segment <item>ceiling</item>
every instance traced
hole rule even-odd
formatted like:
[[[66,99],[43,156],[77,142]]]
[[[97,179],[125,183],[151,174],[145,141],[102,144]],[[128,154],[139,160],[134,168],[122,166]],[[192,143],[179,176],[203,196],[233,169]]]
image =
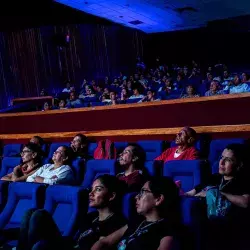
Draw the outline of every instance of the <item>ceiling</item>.
[[[212,21],[246,15],[250,14],[250,1],[246,0],[54,0],[57,2],[63,4],[90,14],[104,18],[128,27],[135,28],[147,33],[154,33],[198,28],[206,26],[208,22]]]

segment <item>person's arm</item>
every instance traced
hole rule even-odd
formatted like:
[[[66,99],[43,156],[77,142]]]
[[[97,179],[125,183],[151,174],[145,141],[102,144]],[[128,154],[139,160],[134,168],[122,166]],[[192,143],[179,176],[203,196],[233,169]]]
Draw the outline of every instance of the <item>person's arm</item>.
[[[171,149],[168,149],[161,154],[161,155],[154,159],[154,160],[165,161],[165,160],[168,156],[170,153],[169,154],[170,150]]]
[[[194,160],[199,159],[199,153],[194,147],[193,149],[190,153],[189,158],[189,160]]]
[[[13,172],[11,173],[10,173],[2,177],[1,180],[7,181],[11,181],[12,179]]]
[[[35,170],[34,170],[28,174],[26,175],[24,175],[20,177],[16,177],[13,181],[14,182],[22,182],[26,181],[28,177],[34,174],[37,170],[36,168]]]
[[[173,248],[174,243],[173,245],[173,243],[174,241],[172,236],[167,236],[163,238],[162,239],[160,242],[160,244],[157,250],[172,250]]]
[[[36,177],[41,175],[44,170],[44,166],[40,168],[31,175],[27,177],[29,178],[26,179],[26,182],[35,182],[35,179]]]
[[[197,193],[196,189],[193,189],[189,191],[185,193],[184,192],[184,196],[187,196],[192,197],[196,195]]]
[[[68,184],[72,182],[74,178],[73,179],[73,174],[71,169],[69,168],[71,167],[66,167],[66,168],[62,170],[62,171],[50,178],[46,178],[46,176],[43,180],[43,183],[51,185],[58,184]]]
[[[220,193],[224,196],[231,202],[235,205],[243,208],[248,208],[249,206],[250,200],[250,196],[249,194],[239,195],[234,195],[222,192]]]
[[[99,240],[92,246],[91,250],[99,250],[109,248],[117,244],[121,239],[128,228],[128,227],[126,224],[125,226],[121,228],[113,233]]]

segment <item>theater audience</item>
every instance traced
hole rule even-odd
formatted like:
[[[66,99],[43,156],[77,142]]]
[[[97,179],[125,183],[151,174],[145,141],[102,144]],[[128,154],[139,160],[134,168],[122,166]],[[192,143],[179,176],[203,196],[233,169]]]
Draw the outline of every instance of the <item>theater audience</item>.
[[[210,90],[208,90],[205,94],[205,96],[212,96],[224,94],[223,90],[219,90],[219,82],[215,80],[213,80],[210,85]]]
[[[28,177],[26,181],[28,182],[43,183],[51,185],[56,184],[73,184],[74,182],[74,176],[70,166],[66,164],[71,161],[71,150],[66,146],[60,146],[54,153],[52,158],[53,164],[46,164],[41,167],[34,173]]]
[[[176,249],[179,231],[180,221],[179,199],[178,190],[172,180],[166,177],[158,179],[153,179],[145,183],[138,195],[136,197],[136,207],[137,213],[144,217],[144,220],[140,223],[133,221],[129,222],[128,224],[110,235],[98,241],[91,249],[94,250],[109,249],[116,246],[118,250],[135,250],[139,249],[148,250],[169,250]]]
[[[118,179],[123,181],[126,183],[128,187],[128,191],[139,191],[148,178],[148,176],[145,170],[144,164],[145,164],[146,155],[144,150],[138,144],[132,143],[134,144],[129,144],[120,155],[119,160],[118,158],[119,165],[123,168],[124,172],[120,173],[117,175]]]
[[[36,144],[32,143],[27,143],[24,147],[21,153],[22,163],[14,168],[13,172],[10,173],[2,177],[1,180],[17,182],[20,181],[26,181],[26,180],[30,175],[34,174],[41,165],[41,161],[42,155],[40,146]]]
[[[93,244],[99,240],[122,228],[127,223],[121,213],[121,202],[124,189],[122,184],[116,177],[109,175],[101,175],[93,182],[91,190],[89,194],[89,206],[96,209],[98,211],[87,214],[81,222],[79,223],[80,227],[73,240],[62,236],[60,231],[54,221],[51,215],[45,210],[38,210],[32,209],[27,211],[23,217],[20,231],[20,235],[17,249],[21,250],[34,249],[63,249],[68,250],[73,249],[90,250]],[[40,241],[42,241],[42,245],[38,246]]]
[[[212,175],[208,181],[197,186],[185,194],[189,196],[206,197],[207,205],[207,212],[209,219],[208,225],[205,229],[210,236],[208,242],[212,239],[211,248],[209,249],[248,249],[244,247],[249,246],[249,242],[246,244],[247,237],[249,237],[249,216],[250,194],[250,190],[248,166],[247,152],[243,145],[239,144],[231,144],[226,147],[222,153],[219,163],[219,173]]]
[[[250,92],[250,89],[247,83],[245,83],[241,82],[241,80],[239,76],[238,75],[234,77],[233,84],[229,90],[230,94],[239,93],[241,93]]]
[[[186,94],[183,95],[182,98],[190,98],[199,97],[198,93],[197,95],[195,89],[193,85],[190,84],[186,86]]]
[[[198,152],[194,146],[196,139],[196,131],[193,129],[189,127],[184,127],[176,136],[175,143],[178,145],[176,146],[168,149],[155,159],[156,160],[160,160],[166,162],[172,160],[192,160],[200,158]]]
[[[82,134],[77,134],[73,139],[70,146],[73,152],[73,154],[72,158],[79,158],[87,160],[91,157],[88,154],[88,140],[86,136]]]

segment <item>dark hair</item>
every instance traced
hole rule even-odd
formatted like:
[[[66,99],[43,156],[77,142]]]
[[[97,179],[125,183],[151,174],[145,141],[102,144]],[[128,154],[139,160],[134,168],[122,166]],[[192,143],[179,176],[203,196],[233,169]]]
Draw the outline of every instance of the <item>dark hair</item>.
[[[149,186],[150,190],[156,198],[157,197],[163,194],[164,198],[164,199],[163,203],[159,206],[159,211],[161,215],[174,223],[180,223],[181,220],[180,203],[179,189],[178,188],[172,179],[168,177],[151,177],[149,180]]]
[[[232,151],[237,162],[238,163],[242,163],[242,165],[239,172],[242,173],[244,170],[248,170],[246,169],[245,169],[248,164],[249,159],[248,161],[247,147],[243,144],[238,143],[235,143],[227,145],[225,149],[230,150]]]
[[[40,136],[33,136],[34,139],[35,137],[38,141],[41,147],[42,145],[43,147],[44,141]]]
[[[189,137],[191,137],[195,139],[196,139],[197,134],[195,130],[193,128],[189,127],[185,127],[188,132]]]
[[[65,145],[60,146],[64,148],[64,152],[66,158],[67,157],[69,158],[63,163],[70,165],[72,161],[73,156],[72,151],[73,150],[69,147]]]
[[[132,147],[132,149],[133,157],[137,157],[138,158],[135,162],[135,167],[138,169],[144,169],[144,167],[146,159],[146,154],[144,150],[139,144],[135,143],[130,143],[127,145]]]
[[[37,153],[36,157],[34,158],[34,162],[40,164],[41,164],[43,153],[43,152],[40,146],[34,143],[29,143],[25,144],[23,148],[25,147],[27,148],[34,153]]]
[[[121,210],[122,203],[122,199],[126,189],[126,185],[115,176],[104,174],[105,175],[100,175],[93,181],[98,180],[103,184],[105,188],[107,188],[109,193],[113,193],[112,192],[116,193],[115,199],[112,201],[111,205],[112,209],[117,211]]]
[[[87,143],[88,140],[86,136],[80,133],[78,134],[77,134],[73,137],[80,137],[82,145],[84,143]]]

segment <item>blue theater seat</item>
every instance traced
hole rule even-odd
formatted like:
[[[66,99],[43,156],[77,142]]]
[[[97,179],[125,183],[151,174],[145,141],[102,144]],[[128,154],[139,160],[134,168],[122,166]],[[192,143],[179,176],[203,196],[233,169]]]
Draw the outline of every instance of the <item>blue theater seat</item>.
[[[91,160],[86,163],[86,170],[84,180],[82,184],[83,188],[87,188],[91,187],[93,180],[100,175],[105,174],[115,175],[116,174],[115,167],[115,160]]]
[[[20,156],[20,153],[22,149],[22,144],[8,144],[4,146],[3,151],[3,156],[6,157],[13,157]]]
[[[125,148],[127,147],[128,143],[126,142],[114,142],[114,145],[116,149],[118,154],[122,153]]]
[[[0,173],[0,178],[1,178],[6,175],[14,171],[13,170],[13,169],[20,164],[21,164],[22,160],[21,157],[4,157],[2,161],[2,165]]]
[[[10,183],[9,181],[4,181],[0,180],[0,212],[1,212],[6,204],[8,195],[8,187]]]
[[[162,141],[150,141],[144,140],[146,141],[138,141],[138,144],[145,150],[146,154],[146,161],[151,161],[153,160],[162,153]]]
[[[163,161],[148,161],[146,162],[145,163],[145,167],[148,172],[149,175],[152,176],[162,176],[163,165]]]
[[[41,184],[28,183],[20,182],[10,183],[8,193],[8,198],[7,203],[5,207],[0,215],[0,229],[16,228],[20,227],[20,223],[23,215],[26,210],[33,208],[42,208],[44,203],[44,199],[45,185]]]
[[[80,159],[78,158],[74,160],[71,165],[72,169],[73,170],[77,186],[78,184],[79,186],[82,182],[84,177],[85,167],[85,161],[84,159]]]
[[[88,150],[89,155],[93,157],[94,156],[94,152],[97,147],[97,143],[95,142],[91,143],[89,143]]]
[[[212,164],[217,161],[218,161],[224,149],[228,144],[237,143],[244,144],[245,140],[240,138],[230,138],[228,139],[224,139],[212,140],[210,144],[209,160],[211,164]]]
[[[169,161],[164,164],[163,175],[163,176],[167,176],[172,178],[175,181],[180,180],[182,184],[182,190],[186,192],[192,189],[197,185],[203,182],[207,175],[208,176],[209,171],[207,162],[206,161],[198,160],[176,160],[174,161]]]
[[[52,216],[63,236],[74,236],[77,230],[77,223],[82,213],[84,216],[87,212],[88,204],[88,196],[86,191],[82,187],[78,187],[66,186],[56,185],[58,186],[49,186],[46,191],[46,198],[45,202],[44,209],[48,211]]]
[[[59,147],[64,145],[66,146],[70,146],[70,143],[68,142],[58,142],[56,143],[52,143],[50,146],[49,152],[48,159],[51,159],[53,155],[53,154],[57,149]]]
[[[136,192],[132,192],[124,195],[122,205],[123,214],[125,218],[129,221],[131,221],[137,218],[138,216],[137,211],[136,213],[135,198],[138,193]]]

